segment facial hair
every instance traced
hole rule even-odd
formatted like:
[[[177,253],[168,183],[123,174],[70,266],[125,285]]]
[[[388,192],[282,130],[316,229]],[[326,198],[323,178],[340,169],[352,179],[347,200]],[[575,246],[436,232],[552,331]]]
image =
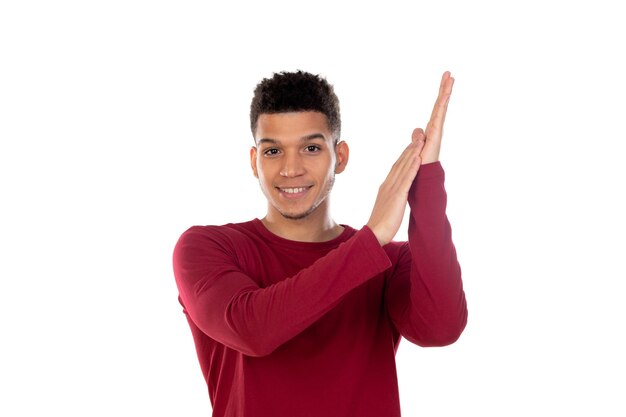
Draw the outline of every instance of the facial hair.
[[[302,213],[298,214],[292,214],[284,213],[280,211],[279,212],[284,218],[292,220],[299,220],[303,219],[307,217],[315,211],[321,203],[325,201],[328,197],[333,187],[335,180],[335,173],[333,172],[332,176],[329,181],[325,192],[324,197],[317,202],[312,205],[309,209]]]

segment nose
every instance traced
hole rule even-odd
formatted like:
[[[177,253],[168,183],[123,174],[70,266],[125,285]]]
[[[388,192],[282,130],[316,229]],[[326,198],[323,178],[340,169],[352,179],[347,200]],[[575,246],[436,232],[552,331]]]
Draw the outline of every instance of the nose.
[[[280,175],[284,177],[295,177],[299,176],[303,174],[305,170],[300,157],[297,153],[293,154],[287,153],[283,159],[283,164],[280,171]]]

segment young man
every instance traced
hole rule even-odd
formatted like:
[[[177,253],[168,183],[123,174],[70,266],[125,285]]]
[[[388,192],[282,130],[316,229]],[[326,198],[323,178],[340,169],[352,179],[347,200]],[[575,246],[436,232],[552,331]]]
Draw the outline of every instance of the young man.
[[[251,167],[269,204],[265,218],[220,226],[195,226],[183,233],[174,250],[174,270],[182,304],[193,335],[203,375],[207,382],[214,416],[261,417],[337,416],[378,417],[400,416],[395,355],[401,336],[421,346],[442,346],[455,342],[465,327],[467,312],[461,277],[445,209],[444,173],[438,159],[444,121],[454,79],[444,73],[436,103],[426,131],[415,129],[410,142],[381,186],[369,222],[359,230],[335,222],[330,215],[330,194],[336,174],[345,170],[349,155],[348,145],[340,139],[340,108],[332,87],[322,78],[305,72],[279,73],[258,83],[251,106],[251,126],[255,143],[250,152]],[[408,201],[411,211],[408,242],[393,242]]]

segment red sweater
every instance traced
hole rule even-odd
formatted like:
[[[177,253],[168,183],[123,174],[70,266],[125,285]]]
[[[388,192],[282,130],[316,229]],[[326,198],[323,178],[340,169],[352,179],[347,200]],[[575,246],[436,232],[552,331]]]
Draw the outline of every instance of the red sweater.
[[[408,197],[411,210],[408,242],[393,242],[381,247],[370,229],[365,227],[358,231],[347,226],[339,237],[327,242],[297,242],[284,239],[269,232],[259,220],[221,226],[195,226],[183,233],[174,250],[174,271],[182,305],[192,331],[202,372],[206,379],[215,417],[348,417],[400,417],[395,355],[401,336],[421,346],[439,346],[453,343],[464,329],[467,313],[460,271],[445,210],[444,172],[439,162],[421,166]]]

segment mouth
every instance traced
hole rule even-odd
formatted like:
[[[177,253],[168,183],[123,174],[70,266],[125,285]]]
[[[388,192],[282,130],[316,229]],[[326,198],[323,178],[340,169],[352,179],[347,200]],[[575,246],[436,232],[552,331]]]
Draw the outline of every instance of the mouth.
[[[299,198],[305,195],[312,186],[306,186],[304,187],[276,187],[276,188],[284,198],[290,199],[294,199]]]

